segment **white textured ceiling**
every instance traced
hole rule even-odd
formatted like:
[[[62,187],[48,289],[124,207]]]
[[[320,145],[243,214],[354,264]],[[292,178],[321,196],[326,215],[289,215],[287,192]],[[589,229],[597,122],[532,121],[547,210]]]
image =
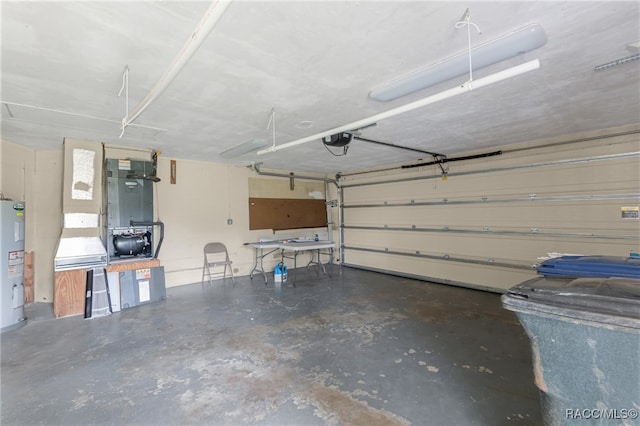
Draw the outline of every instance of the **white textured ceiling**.
[[[343,172],[420,158],[419,154],[354,140],[346,157],[332,157],[318,141],[266,155],[247,154],[231,160],[221,159],[220,152],[253,138],[270,140],[271,132],[266,129],[271,109],[275,108],[277,144],[281,144],[358,120],[461,84],[466,78],[449,81],[387,103],[368,99],[368,90],[403,73],[441,60],[466,49],[466,30],[454,28],[467,7],[482,33],[471,35],[475,45],[531,23],[541,24],[549,38],[543,47],[473,73],[475,79],[539,57],[541,69],[382,121],[362,132],[363,137],[450,155],[468,150],[640,122],[640,60],[595,72],[594,66],[631,55],[625,45],[640,40],[640,2],[512,2],[294,1],[234,1],[207,39],[169,87],[119,139],[119,124],[125,114],[125,98],[118,96],[125,66],[129,67],[129,97],[131,110],[147,94],[182,48],[211,3],[207,2],[79,2],[1,1],[2,47],[2,92],[2,133],[3,139],[34,148],[60,148],[64,137],[84,138],[122,145],[158,149],[170,157],[242,164],[264,162],[262,167],[296,171]]]

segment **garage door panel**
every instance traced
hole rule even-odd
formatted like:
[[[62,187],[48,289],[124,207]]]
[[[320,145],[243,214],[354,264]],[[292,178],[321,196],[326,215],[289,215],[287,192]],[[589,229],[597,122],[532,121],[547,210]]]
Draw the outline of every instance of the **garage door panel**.
[[[563,145],[557,152],[549,147],[535,148],[464,164],[450,163],[450,177],[444,182],[432,166],[418,171],[399,170],[381,175],[351,177],[343,182],[344,262],[351,264],[397,272],[408,271],[412,274],[475,285],[491,285],[487,274],[495,276],[495,288],[500,289],[515,276],[521,277],[523,266],[534,264],[549,252],[626,256],[639,250],[640,221],[628,218],[627,212],[640,206],[640,161],[638,132],[621,137],[605,138],[606,143],[595,141]],[[485,263],[492,261],[502,264],[499,269]],[[459,261],[439,260],[437,256],[447,256]],[[481,263],[461,265],[467,261]]]

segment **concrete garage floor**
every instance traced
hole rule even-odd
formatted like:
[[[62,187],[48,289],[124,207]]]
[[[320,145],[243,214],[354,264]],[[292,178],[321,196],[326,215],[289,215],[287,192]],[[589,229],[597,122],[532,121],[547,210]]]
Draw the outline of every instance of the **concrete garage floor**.
[[[196,284],[168,289],[168,301],[133,308],[107,317],[86,320],[80,317],[51,320],[33,318],[25,327],[2,334],[1,419],[2,425],[137,424],[278,425],[477,425],[541,424],[538,395],[533,380],[529,341],[513,314],[501,308],[500,295],[416,281],[361,270],[333,267],[333,279],[299,271],[296,289],[287,284],[278,289],[247,277],[208,285]]]

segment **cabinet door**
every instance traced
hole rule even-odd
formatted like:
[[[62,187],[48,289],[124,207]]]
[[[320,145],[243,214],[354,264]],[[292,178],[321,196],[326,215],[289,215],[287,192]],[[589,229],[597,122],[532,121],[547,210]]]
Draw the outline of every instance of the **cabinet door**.
[[[86,269],[75,269],[77,270],[59,271],[55,273],[54,294],[54,316],[58,318],[75,315],[79,315],[84,314],[86,283]]]

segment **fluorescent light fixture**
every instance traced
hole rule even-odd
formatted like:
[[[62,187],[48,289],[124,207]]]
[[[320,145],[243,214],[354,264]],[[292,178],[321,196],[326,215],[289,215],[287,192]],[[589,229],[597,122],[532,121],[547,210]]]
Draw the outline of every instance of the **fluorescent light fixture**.
[[[227,159],[234,158],[247,153],[266,147],[268,144],[268,142],[263,140],[252,139],[222,152],[220,156]]]
[[[388,101],[469,73],[469,51],[464,51],[452,57],[428,66],[419,68],[409,73],[374,88],[369,93],[370,98],[381,101]],[[479,45],[471,49],[471,59],[473,67],[473,71],[505,60],[546,45],[547,37],[542,27],[538,24],[531,24],[509,33],[499,38]]]
[[[327,136],[333,135],[342,132],[349,132],[375,123],[381,120],[393,117],[433,103],[453,97],[463,93],[511,78],[530,71],[535,70],[540,68],[540,63],[538,59],[530,61],[464,84],[393,109],[338,127],[306,137],[276,146],[271,146],[256,153],[260,155],[266,154],[321,139]]]

